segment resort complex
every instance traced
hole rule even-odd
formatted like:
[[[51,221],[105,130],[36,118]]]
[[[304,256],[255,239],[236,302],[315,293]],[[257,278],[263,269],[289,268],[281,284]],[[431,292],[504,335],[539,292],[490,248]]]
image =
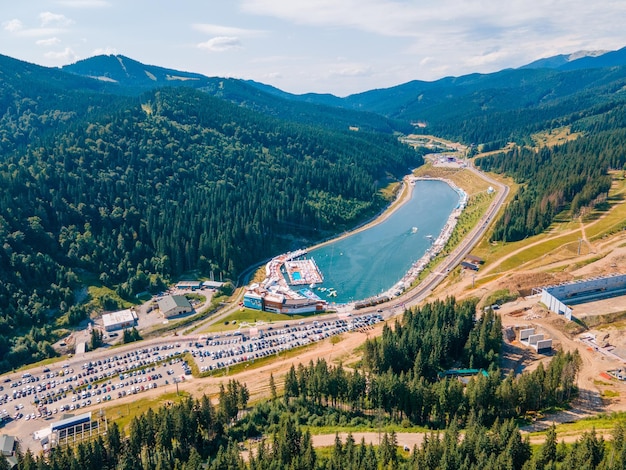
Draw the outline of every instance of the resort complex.
[[[292,314],[318,312],[325,311],[327,303],[316,295],[308,287],[298,288],[300,286],[312,286],[323,281],[323,276],[312,258],[306,259],[307,250],[297,250],[297,251],[279,255],[266,264],[266,278],[261,284],[257,283],[248,286],[243,301],[244,307],[272,312]]]

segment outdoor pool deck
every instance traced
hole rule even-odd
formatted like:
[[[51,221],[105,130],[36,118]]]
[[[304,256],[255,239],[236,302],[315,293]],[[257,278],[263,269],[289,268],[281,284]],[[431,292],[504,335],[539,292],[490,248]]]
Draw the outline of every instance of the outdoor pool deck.
[[[285,263],[285,267],[289,280],[290,285],[303,285],[318,284],[323,282],[323,277],[314,260],[312,258],[308,259],[300,259],[288,261]]]

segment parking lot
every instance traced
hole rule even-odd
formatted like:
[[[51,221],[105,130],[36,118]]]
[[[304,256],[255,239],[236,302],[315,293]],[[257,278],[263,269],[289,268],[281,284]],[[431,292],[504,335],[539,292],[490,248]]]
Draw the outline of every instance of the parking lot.
[[[192,364],[185,362],[190,357],[195,362],[202,376],[209,375],[214,371],[236,364],[278,354],[283,351],[317,342],[333,335],[370,328],[383,319],[378,312],[358,316],[324,320],[312,320],[269,325],[263,328],[243,328],[237,331],[210,335],[166,337],[127,345],[111,350],[101,349],[83,354],[49,366],[39,366],[23,372],[3,375],[0,382],[0,417],[4,424],[3,433],[17,436],[26,448],[34,444],[33,433],[66,415],[105,407],[109,402],[179,382],[193,380],[191,373]]]
[[[269,326],[264,329],[260,329],[251,336],[251,330],[244,330],[201,337],[197,340],[188,342],[187,346],[195,360],[201,373],[209,372],[239,363],[253,360],[277,354],[296,347],[303,346],[322,340],[331,336],[370,326],[382,321],[382,315],[377,313],[364,315],[343,319],[307,322],[302,321],[297,325],[285,324],[281,327]]]
[[[177,380],[184,380],[184,362],[181,356],[182,350],[180,343],[166,345],[132,350],[128,352],[78,364],[68,362],[53,370],[49,367],[44,367],[39,375],[34,372],[26,372],[15,378],[5,377],[0,392],[0,406],[3,406],[2,415],[8,430],[21,420],[25,421],[50,418],[61,412],[69,412],[94,405],[98,405],[131,394],[135,394],[161,386]]]

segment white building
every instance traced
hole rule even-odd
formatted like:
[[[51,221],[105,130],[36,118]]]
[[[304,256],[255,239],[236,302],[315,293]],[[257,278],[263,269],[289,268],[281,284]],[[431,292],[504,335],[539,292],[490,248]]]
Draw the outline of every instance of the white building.
[[[138,317],[136,313],[129,309],[128,309],[108,314],[104,314],[102,317],[104,329],[107,331],[114,331],[119,329],[123,329],[130,328],[136,326]]]

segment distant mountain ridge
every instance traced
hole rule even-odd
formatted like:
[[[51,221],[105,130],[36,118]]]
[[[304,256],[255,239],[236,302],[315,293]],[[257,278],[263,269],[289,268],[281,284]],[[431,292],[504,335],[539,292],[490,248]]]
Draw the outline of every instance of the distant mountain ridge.
[[[87,59],[81,60],[72,64],[61,67],[61,70],[74,74],[92,78],[105,82],[117,83],[124,86],[150,89],[159,85],[164,86],[174,83],[182,85],[189,84],[196,88],[205,86],[214,80],[201,74],[186,72],[145,64],[122,55],[99,55]]]
[[[580,51],[570,54],[561,55],[540,59],[524,66],[519,69],[535,69],[544,68],[555,69],[564,71],[569,70],[579,70],[593,68],[599,68],[626,65],[626,47],[615,51],[607,51],[603,50],[593,51]]]
[[[579,70],[593,68],[600,68],[622,66],[626,64],[626,47],[625,47],[615,51],[611,51],[596,57],[588,56],[567,63],[560,67],[560,70]]]
[[[525,140],[533,121],[540,117],[546,122],[605,103],[624,99],[620,91],[626,89],[626,47],[616,51],[584,51],[541,59],[523,67],[486,74],[475,73],[457,77],[446,77],[433,81],[415,80],[385,89],[376,89],[343,97],[326,94],[309,93],[298,95],[289,93],[267,84],[244,80],[206,77],[202,75],[145,65],[123,56],[100,56],[73,64],[63,69],[77,74],[100,77],[100,82],[132,92],[167,86],[189,86],[218,97],[274,117],[338,129],[362,129],[388,133],[393,132],[409,133],[417,131],[414,125],[426,126],[430,132],[436,132],[453,139],[465,140],[468,134],[475,135],[468,142],[482,142],[495,149],[504,142]],[[487,136],[477,128],[492,129],[483,119],[495,113],[508,124],[492,136]]]
[[[411,128],[407,123],[394,121],[386,117],[361,110],[342,107],[339,102],[320,100],[294,100],[292,95],[269,86],[234,78],[208,77],[201,74],[148,65],[122,55],[99,55],[62,67],[61,70],[73,75],[95,79],[110,92],[120,94],[138,94],[157,88],[182,86],[201,90],[210,95],[274,117],[312,125],[320,125],[331,128],[347,130],[351,128],[387,133],[400,132],[409,132]]]
[[[551,101],[560,100],[589,86],[594,86],[621,77],[620,73],[610,74],[587,72],[595,69],[626,66],[626,47],[615,51],[581,51],[541,59],[516,69],[509,69],[487,74],[473,74],[430,81],[415,80],[388,88],[371,90],[343,97],[327,94],[309,93],[296,95],[256,81],[209,77],[197,73],[185,72],[145,64],[121,55],[97,56],[64,66],[62,70],[78,75],[96,78],[102,82],[114,84],[130,92],[134,92],[166,86],[187,86],[200,89],[214,96],[275,116],[302,121],[311,118],[329,123],[332,119],[345,128],[363,126],[376,130],[409,132],[408,122],[431,122],[452,117],[457,109],[464,113],[494,107],[514,108],[540,105],[545,106]],[[578,78],[560,74],[573,71],[587,71]],[[485,98],[485,93],[490,94],[499,89],[497,101],[493,97]],[[350,115],[356,111],[376,114],[362,115]],[[382,116],[393,121],[381,121]],[[312,108],[298,103],[316,106]],[[363,119],[370,122],[365,126]]]
[[[545,58],[542,58],[520,67],[519,69],[550,68],[557,69],[571,62],[588,57],[593,57],[593,58],[601,56],[610,51],[604,50],[598,50],[596,51],[579,51],[568,54],[562,54]]]
[[[616,80],[621,80],[626,70],[619,70],[626,67],[626,47],[616,51],[583,51],[542,59],[516,69],[507,69],[487,74],[474,73],[457,77],[446,77],[433,81],[415,80],[387,88],[371,90],[341,98],[332,95],[311,93],[300,95],[292,95],[268,85],[249,82],[258,88],[281,97],[294,100],[378,113],[394,119],[412,122],[435,122],[448,120],[461,114],[476,115],[492,109],[515,109],[536,106],[546,107],[551,103],[558,103],[591,87],[608,86]],[[611,66],[618,69],[604,71]],[[581,72],[572,75],[574,71]]]

